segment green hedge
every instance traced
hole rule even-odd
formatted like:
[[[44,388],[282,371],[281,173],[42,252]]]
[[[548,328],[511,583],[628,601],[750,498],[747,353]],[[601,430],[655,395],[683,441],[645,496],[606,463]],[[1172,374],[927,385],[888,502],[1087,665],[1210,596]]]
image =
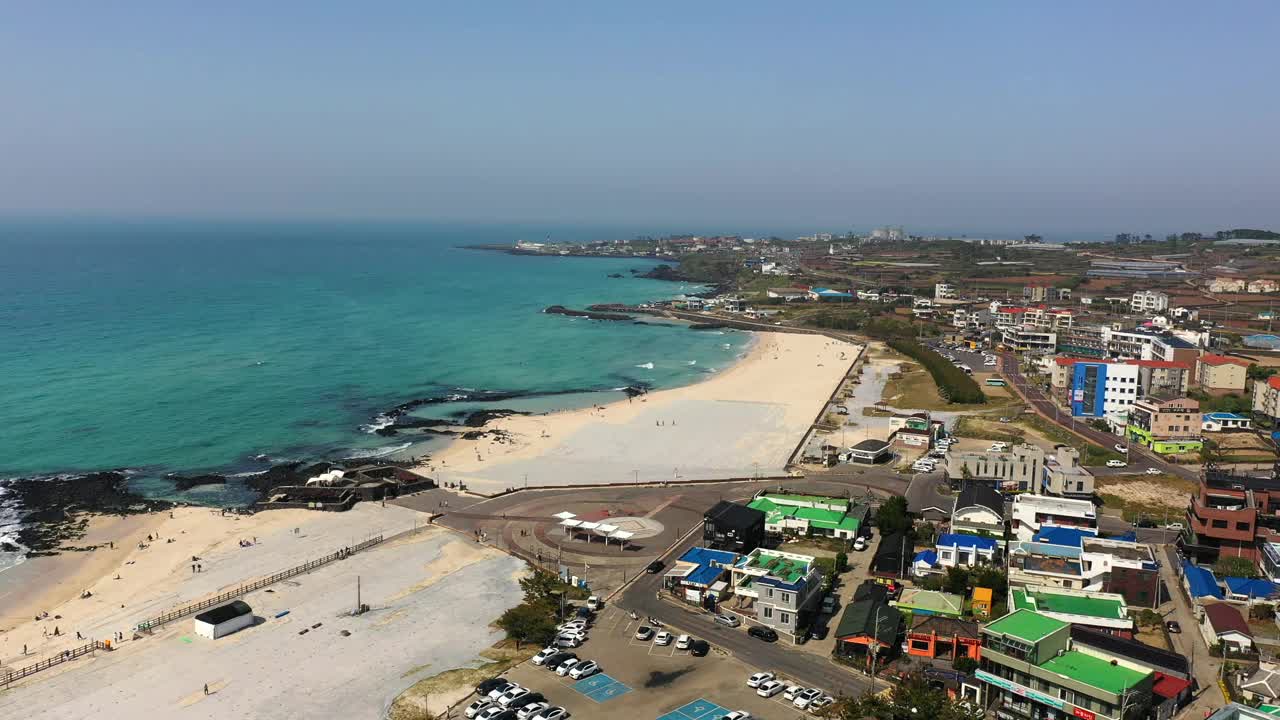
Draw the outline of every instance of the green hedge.
[[[887,345],[893,349],[918,361],[929,372],[939,389],[940,394],[950,403],[971,404],[981,404],[986,402],[986,397],[980,387],[972,377],[932,350],[913,341],[897,339],[887,341]]]

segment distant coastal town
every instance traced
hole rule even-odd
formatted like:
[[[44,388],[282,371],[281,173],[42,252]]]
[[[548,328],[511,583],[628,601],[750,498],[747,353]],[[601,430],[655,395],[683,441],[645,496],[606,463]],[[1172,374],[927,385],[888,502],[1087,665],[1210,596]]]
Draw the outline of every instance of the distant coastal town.
[[[148,717],[206,703],[225,716],[284,718],[302,712],[359,717],[569,718],[611,713],[682,720],[791,716],[875,717],[885,698],[903,698],[946,720],[1057,718],[1125,720],[1202,716],[1235,696],[1280,703],[1273,658],[1280,591],[1280,529],[1272,496],[1279,493],[1280,337],[1272,333],[1273,305],[1280,296],[1280,233],[1246,229],[1152,237],[1127,233],[1105,243],[1054,244],[1033,233],[1014,239],[916,236],[894,226],[862,234],[819,233],[795,239],[692,235],[576,243],[544,241],[468,247],[537,258],[600,257],[646,260],[608,281],[675,280],[689,287],[663,300],[547,306],[544,322],[664,324],[725,339],[750,334],[743,357],[691,385],[659,390],[629,385],[587,408],[537,413],[496,406],[520,397],[473,394],[412,399],[378,415],[378,435],[447,434],[445,450],[399,461],[315,458],[236,478],[206,474],[170,478],[182,490],[241,482],[255,495],[244,507],[214,509],[139,497],[124,472],[10,481],[4,489],[31,511],[21,538],[36,552],[0,575],[0,708],[16,716],[37,702],[48,718],[89,716],[108,703]],[[471,403],[453,423],[412,416],[413,409],[441,402]],[[370,669],[352,681],[349,664]]]

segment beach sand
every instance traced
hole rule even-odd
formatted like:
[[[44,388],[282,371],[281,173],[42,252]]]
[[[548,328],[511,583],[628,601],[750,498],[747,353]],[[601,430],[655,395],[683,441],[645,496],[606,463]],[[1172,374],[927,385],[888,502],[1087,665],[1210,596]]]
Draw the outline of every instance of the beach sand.
[[[273,510],[245,516],[223,515],[217,509],[186,507],[167,512],[124,517],[94,517],[86,537],[73,543],[78,546],[114,541],[116,547],[33,558],[0,574],[0,606],[4,611],[0,629],[0,662],[7,667],[21,667],[93,639],[108,640],[120,631],[130,638],[134,624],[168,609],[294,566],[381,533],[390,534],[427,523],[427,516],[405,508],[362,503],[346,513],[325,513],[302,510]],[[200,557],[201,573],[192,572],[192,556]],[[240,540],[254,541],[258,543],[241,548]],[[34,620],[41,612],[49,612],[46,620]],[[160,538],[145,542],[147,534]],[[86,589],[92,597],[79,597]],[[59,636],[46,635],[58,628]]]
[[[490,421],[485,430],[501,430],[503,437],[456,441],[417,469],[442,482],[464,482],[473,492],[490,493],[513,487],[708,479],[782,474],[790,455],[859,353],[859,346],[818,335],[760,333],[745,357],[729,369],[699,383],[597,407],[532,416],[512,416]]]

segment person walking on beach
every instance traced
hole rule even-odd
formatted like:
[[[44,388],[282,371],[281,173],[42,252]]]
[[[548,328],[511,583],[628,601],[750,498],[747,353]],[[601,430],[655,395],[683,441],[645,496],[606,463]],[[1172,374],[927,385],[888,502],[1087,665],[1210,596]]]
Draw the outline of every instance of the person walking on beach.
[[[207,696],[209,695],[209,688],[207,683],[205,683],[203,687],[203,693],[206,697]]]

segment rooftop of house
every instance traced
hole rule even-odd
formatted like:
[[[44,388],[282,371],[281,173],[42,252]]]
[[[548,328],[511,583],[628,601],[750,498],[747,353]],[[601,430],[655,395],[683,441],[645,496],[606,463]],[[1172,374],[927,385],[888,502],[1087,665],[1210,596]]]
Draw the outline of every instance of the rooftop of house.
[[[1052,497],[1048,496],[1023,494],[1015,496],[1012,507],[1015,512],[1021,508],[1039,512],[1045,512],[1057,514],[1068,514],[1088,518],[1097,517],[1092,501]]]
[[[1062,676],[1114,694],[1119,695],[1140,683],[1153,673],[1139,671],[1098,657],[1074,650],[1070,650],[1043,663],[1041,669],[1056,673]]]
[[[970,548],[977,550],[995,550],[997,543],[995,539],[981,536],[959,533],[944,533],[939,536],[937,543],[938,547]]]
[[[808,573],[814,558],[807,556],[788,556],[761,549],[757,549],[737,562],[736,566],[741,569],[754,570],[763,570],[765,576],[775,578],[789,584],[794,584],[803,579]]]
[[[1227,364],[1235,365],[1247,368],[1250,364],[1248,360],[1229,356],[1214,354],[1204,354],[1198,360],[1203,364],[1212,366],[1229,365]]]
[[[772,493],[764,493],[759,498],[767,499],[779,504],[801,504],[805,503],[820,504],[832,507],[848,508],[851,504],[849,500],[845,498],[800,494]]]
[[[916,588],[909,588],[904,590],[900,597],[895,603],[898,607],[916,610],[920,610],[935,614],[960,615],[963,610],[964,600],[962,596],[953,594]]]
[[[984,626],[984,630],[991,633],[1009,636],[1030,643],[1035,643],[1062,628],[1068,627],[1068,623],[1025,609],[1018,609]]]
[[[1088,617],[1109,620],[1123,620],[1127,618],[1127,608],[1122,597],[1117,595],[1107,596],[1100,594],[1080,594],[1055,591],[1048,588],[1027,588],[1010,590],[1013,607],[1044,613]]]
[[[1233,607],[1224,603],[1210,603],[1204,605],[1204,612],[1215,632],[1221,634],[1228,632],[1236,632],[1252,639],[1252,632],[1240,612]]]
[[[1203,418],[1207,420],[1216,420],[1220,421],[1229,420],[1248,420],[1248,417],[1236,413],[1224,412],[1214,412],[1204,414]]]

